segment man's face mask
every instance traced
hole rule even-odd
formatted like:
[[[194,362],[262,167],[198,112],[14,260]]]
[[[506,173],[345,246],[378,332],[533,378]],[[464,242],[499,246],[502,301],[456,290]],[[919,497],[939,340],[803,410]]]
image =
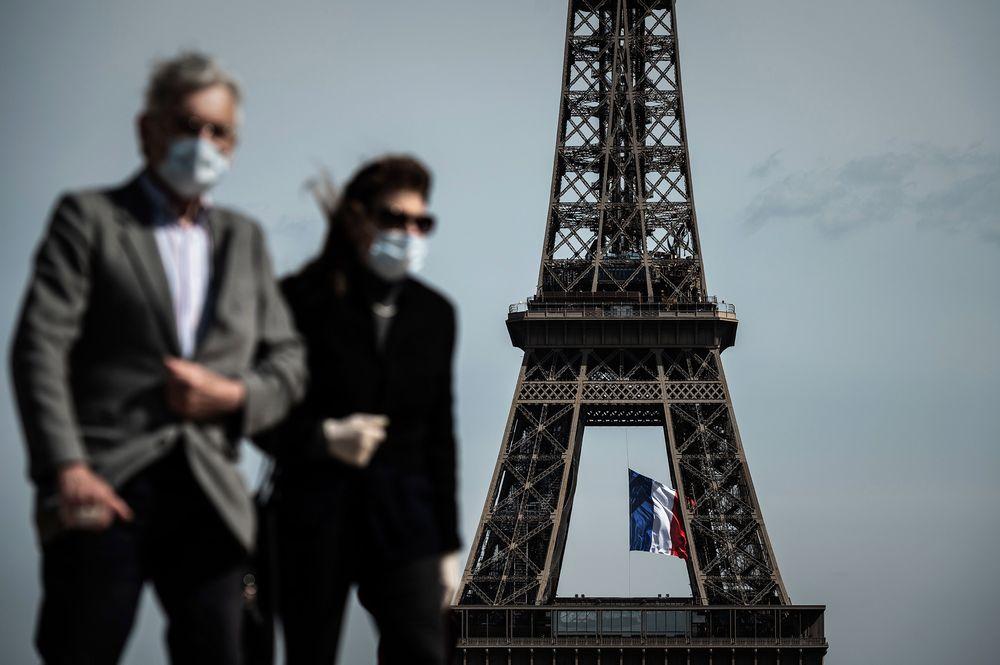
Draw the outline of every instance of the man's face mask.
[[[166,155],[156,168],[157,173],[180,197],[193,198],[206,192],[218,183],[230,167],[230,159],[220,151],[211,140],[195,136],[176,138],[170,144]]]
[[[401,280],[408,274],[417,274],[423,267],[428,251],[427,239],[423,235],[412,234],[400,229],[378,231],[369,249],[368,256],[368,265],[374,273],[386,281],[393,282]]]

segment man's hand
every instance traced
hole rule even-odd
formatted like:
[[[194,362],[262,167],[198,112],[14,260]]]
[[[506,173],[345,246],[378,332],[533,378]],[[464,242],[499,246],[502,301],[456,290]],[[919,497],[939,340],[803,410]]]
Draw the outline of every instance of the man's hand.
[[[456,593],[458,589],[460,581],[458,551],[443,555],[440,560],[440,579],[443,591],[442,598],[442,607],[446,608],[452,604]]]
[[[389,421],[387,416],[357,413],[342,419],[327,419],[323,421],[322,428],[328,454],[347,464],[360,468],[366,467],[386,435],[386,428]]]
[[[247,390],[242,382],[222,376],[196,363],[177,358],[165,358],[164,363],[168,373],[166,387],[167,404],[172,411],[186,419],[196,421],[209,420],[235,412],[244,405]]]
[[[61,468],[58,473],[59,507],[60,520],[66,528],[100,531],[109,527],[116,517],[126,521],[133,520],[133,513],[129,506],[121,499],[109,484],[93,472],[83,462],[76,462]]]

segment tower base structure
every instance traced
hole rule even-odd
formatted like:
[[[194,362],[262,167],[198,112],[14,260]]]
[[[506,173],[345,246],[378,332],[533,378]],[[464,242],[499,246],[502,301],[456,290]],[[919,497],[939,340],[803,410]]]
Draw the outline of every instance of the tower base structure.
[[[824,634],[824,606],[784,605],[748,606],[706,606],[693,604],[693,599],[649,598],[557,598],[551,606],[461,606],[453,609],[460,633],[454,661],[458,665],[820,665],[829,647]]]

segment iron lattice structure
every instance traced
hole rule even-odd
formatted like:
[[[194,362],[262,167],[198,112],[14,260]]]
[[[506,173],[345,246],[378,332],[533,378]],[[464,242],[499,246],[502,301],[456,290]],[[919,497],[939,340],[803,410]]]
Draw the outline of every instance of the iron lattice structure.
[[[558,139],[548,220],[537,295],[611,293],[630,300],[641,294],[647,302],[699,302],[706,291],[691,193],[673,15],[667,2],[588,2],[571,3]]]
[[[673,0],[570,0],[558,135],[549,208],[536,293],[525,303],[512,306],[506,322],[514,344],[525,351],[500,451],[458,596],[465,658],[491,607],[506,610],[506,645],[514,638],[517,608],[554,606],[572,506],[585,426],[661,426],[690,546],[691,607],[705,606],[758,608],[763,612],[792,611],[752,485],[721,361],[721,352],[735,342],[735,309],[708,296],[692,194]],[[795,639],[809,639],[825,653],[821,609]],[[560,612],[537,637],[567,648],[572,641],[558,640]],[[641,641],[624,639],[619,631],[615,644],[635,647]],[[690,624],[685,639],[696,639]]]

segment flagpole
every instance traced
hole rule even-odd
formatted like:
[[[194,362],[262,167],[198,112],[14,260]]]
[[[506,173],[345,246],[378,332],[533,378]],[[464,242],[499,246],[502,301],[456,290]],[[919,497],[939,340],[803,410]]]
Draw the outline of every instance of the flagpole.
[[[630,572],[631,554],[631,546],[626,550],[627,572],[627,596],[631,599],[631,576]],[[626,427],[625,434],[626,460],[627,470],[631,470],[630,462],[628,436],[628,430]]]

